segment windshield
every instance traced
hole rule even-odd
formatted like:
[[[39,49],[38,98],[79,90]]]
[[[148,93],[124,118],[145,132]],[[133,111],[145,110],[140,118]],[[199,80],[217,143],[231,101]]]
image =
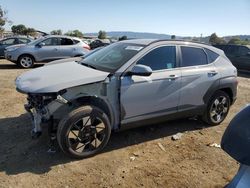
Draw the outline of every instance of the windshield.
[[[115,43],[101,49],[87,57],[82,60],[81,63],[85,65],[88,65],[95,68],[106,72],[110,72],[113,73],[135,55],[142,49],[146,46],[141,45],[125,43]]]
[[[34,45],[40,42],[46,38],[42,37],[41,38],[34,40],[28,43],[30,45]]]

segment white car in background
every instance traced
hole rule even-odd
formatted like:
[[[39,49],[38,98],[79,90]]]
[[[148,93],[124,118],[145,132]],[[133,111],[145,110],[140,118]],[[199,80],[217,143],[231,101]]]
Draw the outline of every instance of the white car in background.
[[[36,40],[26,45],[16,45],[6,48],[5,53],[5,58],[12,62],[16,63],[18,65],[23,68],[29,68],[33,67],[35,62],[47,62],[59,59],[81,56],[85,55],[89,51],[90,47],[85,43],[78,38],[65,36],[55,35],[49,35],[42,38]]]

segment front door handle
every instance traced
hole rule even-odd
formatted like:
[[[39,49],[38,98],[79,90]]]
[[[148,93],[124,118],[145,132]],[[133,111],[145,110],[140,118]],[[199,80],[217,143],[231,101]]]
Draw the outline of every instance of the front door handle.
[[[175,80],[180,76],[176,75],[170,75],[166,78],[170,81],[171,81]]]
[[[59,49],[55,48],[53,49],[56,51]]]
[[[212,77],[218,74],[218,72],[216,71],[210,71],[209,73],[208,71],[208,76],[211,77]]]

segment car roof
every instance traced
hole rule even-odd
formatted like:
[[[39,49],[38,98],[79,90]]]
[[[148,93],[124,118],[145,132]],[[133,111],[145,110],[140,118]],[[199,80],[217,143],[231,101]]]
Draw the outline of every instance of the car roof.
[[[7,37],[0,40],[3,41],[1,40],[11,39],[26,39],[31,40],[33,39],[23,36],[10,36],[12,37]]]
[[[76,37],[73,37],[65,35],[47,35],[43,37],[45,38],[58,37],[67,38],[81,41],[82,40]]]
[[[213,51],[218,53],[219,54],[223,54],[224,52],[222,50],[212,46],[209,44],[202,43],[198,42],[194,42],[185,40],[179,40],[161,39],[130,39],[132,40],[127,40],[121,41],[119,42],[126,43],[141,45],[148,45],[146,46],[156,43],[162,43],[176,45],[188,45],[196,47],[206,48]]]

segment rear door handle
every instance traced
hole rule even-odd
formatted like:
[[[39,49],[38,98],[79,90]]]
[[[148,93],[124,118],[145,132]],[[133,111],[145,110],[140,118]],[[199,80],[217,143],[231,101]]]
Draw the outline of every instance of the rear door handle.
[[[170,81],[171,81],[175,80],[180,76],[176,75],[170,75],[166,78]]]
[[[56,51],[59,49],[55,48],[53,49]]]
[[[209,73],[208,71],[208,76],[211,77],[217,75],[219,73],[216,71],[210,71]]]

